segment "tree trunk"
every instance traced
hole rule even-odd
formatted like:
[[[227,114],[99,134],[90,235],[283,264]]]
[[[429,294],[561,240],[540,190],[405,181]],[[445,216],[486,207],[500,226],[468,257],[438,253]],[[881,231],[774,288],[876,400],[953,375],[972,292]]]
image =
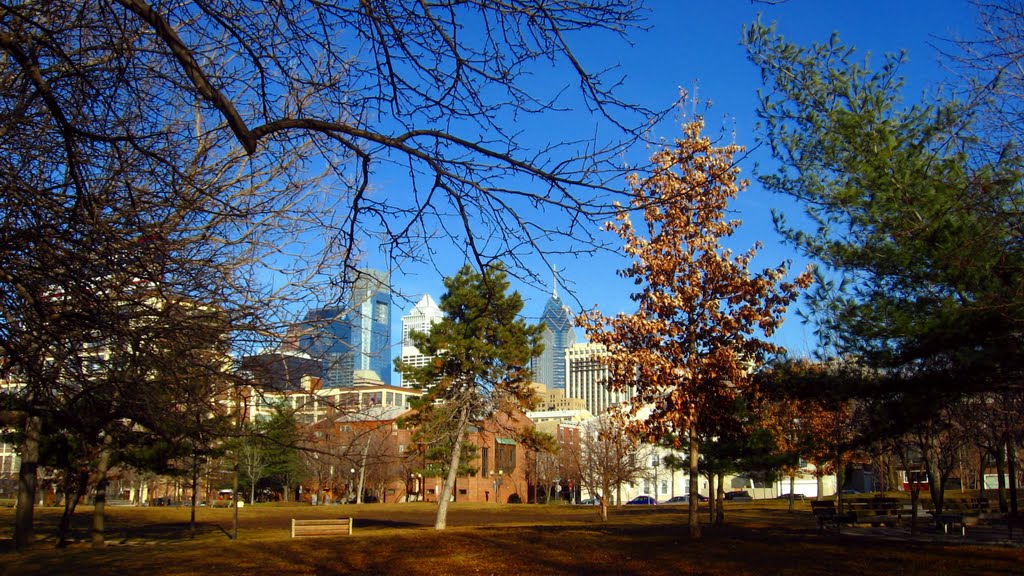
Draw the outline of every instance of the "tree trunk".
[[[935,462],[935,458],[927,454],[924,458],[928,479],[929,491],[936,514],[942,514],[944,507],[944,499],[943,480],[941,472]]]
[[[435,524],[435,530],[446,530],[446,518],[449,500],[454,490],[461,456],[462,444],[469,417],[468,408],[462,408],[458,417],[456,435],[450,457],[448,473],[443,485],[439,500]]]
[[[105,508],[111,453],[112,436],[108,433],[104,436],[96,471],[97,477],[95,492],[93,518],[91,534],[91,542],[93,547],[102,547],[106,544],[104,538],[105,526]]]
[[[36,494],[41,428],[41,418],[37,416],[28,416],[25,421],[24,436],[21,454],[15,524],[15,545],[17,550],[23,551],[34,541],[34,509]]]
[[[989,452],[985,449],[980,449],[978,476],[977,480],[978,484],[979,496],[984,496],[986,487],[985,484],[985,469]]]
[[[357,504],[363,504],[363,497],[365,477],[366,462],[371,441],[373,435],[367,434],[367,440],[361,457],[360,470],[358,482]],[[461,453],[461,444],[459,450]]]
[[[64,509],[58,530],[57,547],[60,548],[67,546],[69,537],[71,532],[73,515],[79,501],[88,483],[88,473],[83,471],[78,473],[69,469],[66,473],[65,484]]]
[[[1006,461],[1005,454],[1005,442],[1000,440],[995,451],[996,468],[997,478],[997,491],[999,502],[999,509],[1001,513],[1008,513],[1008,505],[1006,493],[1005,478]]]
[[[236,462],[234,467],[232,493],[232,497],[231,501],[233,510],[232,513],[232,531],[231,540],[238,540],[238,499],[239,477],[239,464]]]
[[[701,535],[700,523],[698,514],[699,494],[698,490],[699,486],[699,461],[698,442],[696,433],[692,424],[689,431],[689,491],[690,492],[688,522],[689,534],[691,539],[700,539]]]
[[[720,472],[717,476],[717,489],[716,508],[717,508],[715,517],[716,525],[720,526],[724,525],[726,519],[725,516],[725,510],[724,503],[725,499],[724,474]]]
[[[716,491],[716,484],[715,475],[711,473],[707,475],[709,482],[709,522],[714,524],[717,510],[715,505],[717,496]]]
[[[795,473],[791,472],[790,477],[789,497],[788,510],[789,513],[793,513],[795,510],[794,498],[795,486]]]
[[[1016,448],[1015,443],[1011,437],[1007,444],[1007,464],[1009,479],[1009,503],[1010,507],[1009,514],[1015,518],[1018,514],[1018,487]]]
[[[196,531],[196,514],[197,502],[198,480],[199,474],[198,455],[193,453],[192,464],[192,492],[191,499],[190,522],[190,532],[194,535]]]

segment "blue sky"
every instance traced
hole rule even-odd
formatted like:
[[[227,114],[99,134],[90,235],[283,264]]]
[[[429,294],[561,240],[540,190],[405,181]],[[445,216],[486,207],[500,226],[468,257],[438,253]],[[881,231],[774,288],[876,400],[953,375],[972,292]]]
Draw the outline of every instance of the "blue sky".
[[[734,132],[737,144],[753,147],[756,95],[760,80],[757,70],[747,60],[740,42],[742,27],[760,16],[764,23],[776,22],[780,34],[800,44],[827,41],[834,31],[860,54],[873,53],[872,62],[880,62],[882,53],[907,50],[909,62],[901,71],[908,81],[905,97],[912,102],[925,90],[932,90],[946,77],[935,47],[952,38],[973,35],[977,16],[967,1],[862,1],[853,3],[828,0],[791,0],[779,5],[752,4],[749,0],[679,1],[649,1],[651,31],[632,34],[633,47],[606,36],[581,35],[576,46],[577,54],[593,71],[617,64],[627,79],[620,96],[658,110],[676,99],[680,86],[713,106],[705,115],[710,133],[721,128]],[[795,216],[801,210],[785,199],[763,191],[753,178],[754,164],[759,161],[767,168],[768,158],[755,149],[740,166],[752,185],[738,197],[733,207],[742,224],[729,246],[744,250],[758,240],[765,244],[755,266],[772,266],[791,258],[797,270],[805,265],[788,246],[782,245],[771,224],[770,209],[775,207]],[[574,310],[596,306],[606,315],[636,309],[629,298],[630,288],[614,271],[625,266],[624,257],[608,254],[596,257],[555,259],[565,283],[558,291]],[[392,274],[394,289],[409,297],[428,292],[438,300],[443,292],[440,276],[434,266],[414,264]],[[774,339],[798,356],[815,350],[812,331],[792,315]],[[539,316],[552,287],[516,285],[526,300],[524,315],[532,320]],[[680,116],[674,115],[653,130],[655,136],[669,140],[679,135]],[[400,318],[416,301],[396,300],[393,343],[400,347]],[[444,274],[452,274],[462,264],[461,257],[445,262],[443,246],[435,265]],[[371,254],[367,263],[375,267],[388,267],[379,254]],[[537,79],[544,82],[549,71],[537,70]]]

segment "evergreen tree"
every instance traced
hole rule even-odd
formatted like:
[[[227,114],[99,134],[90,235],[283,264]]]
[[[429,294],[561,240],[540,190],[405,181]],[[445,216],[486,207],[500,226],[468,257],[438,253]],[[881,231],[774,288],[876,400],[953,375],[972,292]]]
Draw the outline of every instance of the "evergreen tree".
[[[777,227],[802,253],[826,266],[809,302],[824,345],[844,357],[854,357],[884,377],[863,379],[861,392],[927,407],[929,399],[938,405],[965,391],[1021,385],[1021,336],[1024,332],[1024,253],[1021,241],[1022,159],[1011,135],[979,129],[973,104],[934,97],[909,106],[902,104],[903,81],[898,72],[904,56],[888,55],[877,70],[854,60],[854,50],[841,44],[836,35],[827,43],[804,48],[785,41],[773,28],[756,22],[745,34],[749,57],[759,68],[766,84],[758,113],[763,121],[761,136],[781,168],[760,178],[768,189],[798,199],[805,208],[810,224],[795,226],[776,214]]]
[[[446,317],[433,325],[429,333],[410,332],[412,343],[424,354],[435,358],[423,368],[404,365],[400,360],[396,363],[406,380],[415,382],[425,390],[425,397],[411,423],[425,425],[433,432],[432,442],[451,447],[435,525],[438,530],[445,529],[447,508],[461,464],[462,448],[470,422],[486,419],[498,410],[509,411],[529,406],[533,399],[533,392],[529,385],[530,373],[527,367],[529,360],[540,353],[542,325],[528,325],[519,315],[524,302],[518,292],[507,293],[510,285],[502,264],[486,265],[481,273],[466,265],[454,276],[444,280],[446,291],[439,304]]]

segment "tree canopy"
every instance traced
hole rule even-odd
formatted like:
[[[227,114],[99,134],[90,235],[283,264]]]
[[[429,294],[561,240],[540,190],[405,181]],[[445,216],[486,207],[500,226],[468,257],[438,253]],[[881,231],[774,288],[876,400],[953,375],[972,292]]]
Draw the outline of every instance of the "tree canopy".
[[[1022,159],[1013,138],[1002,132],[987,132],[979,121],[979,100],[959,101],[939,95],[906,105],[899,71],[904,55],[888,55],[876,69],[856,60],[853,49],[843,45],[836,34],[826,43],[803,47],[789,43],[770,26],[756,23],[745,32],[749,58],[759,68],[765,83],[758,112],[762,121],[759,139],[767,145],[780,168],[763,173],[760,180],[768,189],[800,200],[808,218],[792,225],[782,213],[775,216],[778,229],[803,254],[824,265],[809,308],[828,351],[878,370],[875,391],[908,390],[922,398],[1020,385],[1022,329],[1024,322],[1024,254],[1021,243]]]

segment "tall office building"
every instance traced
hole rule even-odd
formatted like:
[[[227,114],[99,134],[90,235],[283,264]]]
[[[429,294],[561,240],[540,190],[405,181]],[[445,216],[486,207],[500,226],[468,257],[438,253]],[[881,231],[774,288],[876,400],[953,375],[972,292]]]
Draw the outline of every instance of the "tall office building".
[[[404,364],[415,367],[425,366],[431,357],[423,354],[413,345],[409,338],[409,333],[414,330],[423,333],[428,333],[432,325],[443,318],[443,312],[431,296],[426,293],[408,314],[402,317],[402,342],[401,359]],[[403,380],[401,386],[406,386]]]
[[[599,416],[615,405],[627,402],[633,397],[633,389],[621,392],[608,390],[609,371],[602,359],[609,354],[602,344],[588,343],[573,344],[566,352],[565,359],[566,381],[566,398],[577,398],[584,401],[587,409],[595,416]]]
[[[356,270],[356,277],[352,285],[349,305],[324,308],[311,311],[304,320],[303,332],[300,338],[300,348],[323,363],[323,379],[325,387],[353,387],[356,371],[373,371],[383,384],[391,385],[391,343],[390,339],[391,303],[392,299],[388,272],[368,269]]]
[[[564,390],[566,386],[565,357],[565,352],[575,341],[575,335],[572,316],[569,308],[562,303],[557,293],[557,277],[551,295],[546,304],[540,320],[544,323],[545,327],[542,337],[544,348],[542,352],[533,362],[534,380],[545,385],[552,389]]]

